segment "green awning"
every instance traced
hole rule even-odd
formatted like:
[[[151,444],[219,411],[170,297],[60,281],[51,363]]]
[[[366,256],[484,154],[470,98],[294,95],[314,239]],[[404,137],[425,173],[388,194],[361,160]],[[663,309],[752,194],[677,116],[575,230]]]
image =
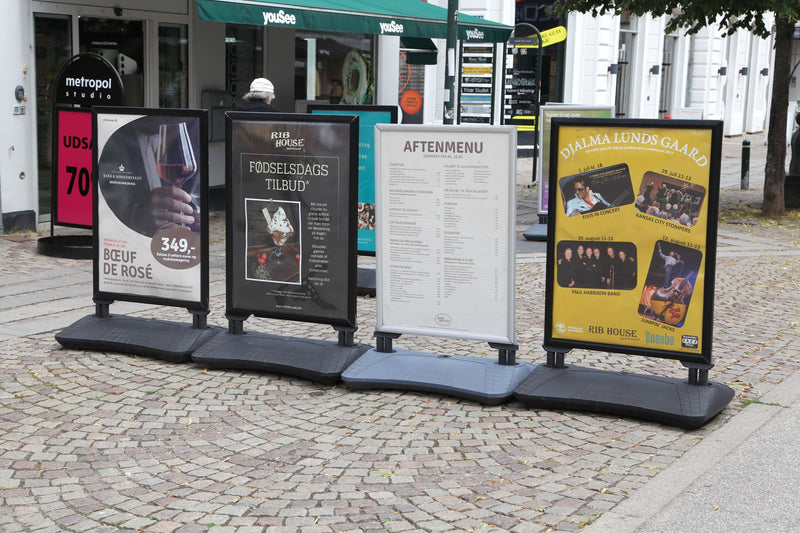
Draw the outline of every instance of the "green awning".
[[[400,37],[400,51],[406,55],[406,64],[420,64],[425,65],[436,64],[438,60],[438,49],[430,38],[417,37]]]
[[[336,32],[436,38],[445,39],[447,26],[447,10],[420,0],[404,0],[392,2],[385,0],[299,0],[285,1],[263,0],[195,0],[200,18],[204,20],[253,25]],[[506,42],[513,31],[512,27],[459,13],[458,21],[459,39],[477,42]]]

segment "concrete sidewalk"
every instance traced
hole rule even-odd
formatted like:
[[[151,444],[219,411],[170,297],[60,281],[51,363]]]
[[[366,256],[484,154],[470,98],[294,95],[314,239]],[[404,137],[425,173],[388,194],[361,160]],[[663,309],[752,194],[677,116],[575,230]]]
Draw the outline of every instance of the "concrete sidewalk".
[[[36,235],[0,237],[0,504],[0,531],[307,532],[368,531],[536,532],[589,530],[628,531],[680,531],[682,518],[700,517],[699,530],[717,505],[723,513],[750,512],[737,493],[710,492],[750,484],[762,492],[763,510],[784,521],[783,511],[800,508],[789,467],[779,466],[796,458],[786,445],[796,426],[799,356],[800,258],[797,226],[724,223],[719,229],[713,370],[709,378],[735,388],[736,397],[718,417],[696,432],[598,414],[531,410],[514,402],[492,407],[442,396],[392,391],[356,391],[274,374],[210,370],[195,364],[175,364],[112,353],[61,349],[53,334],[92,311],[91,262],[42,257],[36,253]],[[543,363],[544,251],[518,252],[516,310],[520,361]],[[672,360],[573,350],[567,363],[597,368],[685,378],[687,370]],[[211,223],[211,324],[225,326],[224,220],[216,215]],[[449,339],[402,336],[397,347],[428,352],[495,357],[487,345]],[[730,139],[723,155],[723,203],[758,203],[760,190],[737,191],[740,139]],[[335,340],[336,332],[325,326],[250,318],[244,329]],[[171,308],[116,302],[110,312],[166,320],[190,320],[188,313]],[[357,342],[374,345],[375,299],[359,297]],[[755,141],[750,186],[756,187],[760,167]],[[518,227],[532,211],[518,209]],[[784,481],[775,489],[765,483],[777,476]],[[529,201],[533,189],[520,193],[520,203]],[[786,522],[763,522],[762,531]]]

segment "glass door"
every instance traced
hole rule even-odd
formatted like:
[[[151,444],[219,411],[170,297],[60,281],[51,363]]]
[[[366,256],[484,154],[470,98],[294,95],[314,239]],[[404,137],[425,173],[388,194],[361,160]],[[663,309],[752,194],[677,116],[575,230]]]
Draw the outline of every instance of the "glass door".
[[[39,201],[38,210],[40,222],[48,220],[51,213],[52,179],[53,95],[55,79],[63,65],[72,55],[72,42],[71,17],[67,15],[34,14],[35,34],[35,58],[37,130],[38,162],[38,179]]]
[[[79,44],[81,52],[93,52],[101,55],[110,61],[120,74],[125,91],[127,106],[136,107],[144,107],[145,96],[144,57],[144,34],[143,21],[137,20],[105,19],[101,18],[81,17],[79,21]]]

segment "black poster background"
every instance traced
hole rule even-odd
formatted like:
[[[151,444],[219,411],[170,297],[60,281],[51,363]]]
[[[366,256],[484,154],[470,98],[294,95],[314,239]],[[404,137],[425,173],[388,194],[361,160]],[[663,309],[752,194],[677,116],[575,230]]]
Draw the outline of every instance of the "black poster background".
[[[230,318],[256,316],[322,323],[345,327],[355,327],[356,289],[356,262],[357,166],[358,118],[351,116],[303,115],[229,112],[227,116],[227,178],[228,198],[227,221],[227,313]],[[271,236],[264,208],[271,219],[281,207],[294,233],[282,248],[283,258],[277,261],[271,257],[276,245]]]

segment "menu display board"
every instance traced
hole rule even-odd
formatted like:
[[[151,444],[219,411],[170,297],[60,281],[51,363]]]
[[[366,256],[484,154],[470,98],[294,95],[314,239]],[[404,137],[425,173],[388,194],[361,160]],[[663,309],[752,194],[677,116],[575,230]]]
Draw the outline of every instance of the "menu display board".
[[[397,123],[398,117],[398,111],[396,106],[360,106],[338,105],[323,105],[309,104],[308,111],[313,114],[356,115],[359,119],[358,156],[358,185],[357,248],[359,253],[365,255],[375,255],[375,149],[374,145],[375,131],[375,125]]]
[[[545,347],[582,347],[708,363],[711,359],[715,251],[722,126],[719,121],[680,121],[577,119],[553,118],[550,157],[550,217],[546,296]]]
[[[55,224],[86,228],[91,228],[93,224],[92,180],[91,176],[93,156],[92,145],[92,110],[70,109],[56,109],[54,129],[56,142],[54,152],[53,171],[53,220]]]
[[[614,106],[593,106],[562,104],[548,104],[541,107],[540,112],[540,123],[539,140],[541,163],[538,167],[538,198],[539,202],[538,213],[543,215],[549,212],[548,197],[549,193],[548,182],[550,167],[550,137],[551,120],[556,117],[569,118],[614,118]]]
[[[203,310],[208,310],[208,264],[207,253],[208,231],[207,204],[207,116],[205,110],[175,110],[104,107],[95,107],[93,137],[96,141],[95,188],[94,269],[95,298],[115,299],[181,306]]]
[[[228,195],[227,218],[227,315],[258,316],[322,323],[345,327],[355,327],[356,288],[356,215],[358,117],[350,116],[228,112],[226,116],[227,181]]]
[[[433,335],[514,344],[514,249],[516,133],[514,126],[402,126],[378,125],[376,190],[378,205],[377,246],[379,260],[377,271],[377,332]]]

